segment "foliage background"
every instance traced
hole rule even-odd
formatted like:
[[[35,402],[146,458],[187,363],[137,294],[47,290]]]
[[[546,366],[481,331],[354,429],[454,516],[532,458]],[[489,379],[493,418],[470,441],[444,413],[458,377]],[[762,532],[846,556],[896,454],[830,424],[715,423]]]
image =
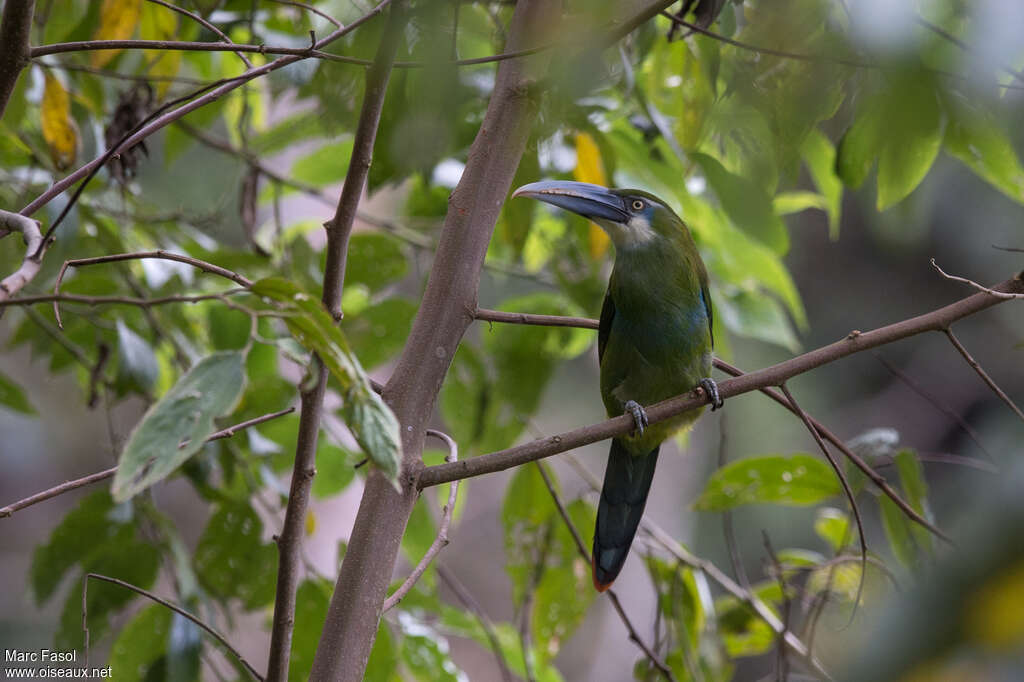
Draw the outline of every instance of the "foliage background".
[[[930,268],[931,256],[949,271],[988,284],[1020,269],[1021,255],[991,245],[1021,247],[1024,181],[1014,149],[1023,149],[1020,90],[995,89],[999,63],[1024,64],[1022,46],[998,31],[1021,13],[1013,3],[930,4],[919,11],[978,46],[972,56],[878,2],[852,2],[849,24],[827,2],[730,3],[725,7],[747,23],[712,27],[755,45],[817,55],[849,55],[886,64],[883,70],[753,56],[702,36],[666,44],[667,20],[650,23],[624,48],[629,71],[614,48],[604,54],[605,69],[554,71],[518,182],[554,175],[643,186],[682,205],[712,270],[721,355],[750,370],[843,337],[937,307],[966,293]],[[176,125],[153,138],[128,190],[101,176],[70,216],[35,288],[42,293],[62,258],[173,246],[255,276],[282,272],[311,291],[318,281],[320,224],[332,214],[357,109],[360,69],[347,65],[302,63],[186,119],[199,130],[255,152],[291,179],[323,189],[326,204],[282,187],[276,227],[272,184],[263,177],[254,220],[245,217],[247,163],[199,144]],[[155,311],[176,343],[153,333],[153,323],[139,309],[68,309],[66,338],[88,348],[102,341],[116,348],[106,408],[86,409],[87,374],[21,311],[9,310],[0,323],[8,349],[0,360],[0,372],[25,390],[35,415],[0,409],[0,500],[11,501],[65,479],[108,467],[150,397],[165,393],[190,349],[240,347],[249,333],[248,318],[212,304]],[[352,245],[342,327],[364,365],[381,381],[400,346],[430,265],[430,250],[454,175],[476,130],[493,66],[456,69],[396,72],[386,107],[363,212],[399,229],[361,225]],[[126,536],[174,556],[156,518],[169,518],[193,556],[202,587],[195,596],[251,660],[262,661],[276,554],[266,542],[280,524],[280,499],[294,439],[294,418],[286,418],[210,448],[135,509],[144,521],[99,529],[133,571],[163,594],[182,591],[180,572],[133,559]],[[440,400],[439,421],[470,455],[602,419],[592,332],[543,330],[478,323],[464,343]],[[611,254],[591,225],[523,202],[511,202],[497,228],[481,293],[481,305],[525,312],[597,315]],[[748,394],[703,419],[680,450],[663,456],[648,513],[696,553],[728,567],[720,513],[693,510],[727,433],[727,457],[815,451],[801,423]],[[26,164],[54,174],[96,155],[101,129],[123,86],[81,73],[32,67],[4,121],[2,206],[16,208],[46,183],[21,171]],[[897,429],[899,445],[923,454],[985,456],[955,423],[901,382],[876,358],[863,353],[790,382],[803,406],[845,438],[882,426]],[[515,471],[466,482],[451,543],[438,561],[471,591],[494,622],[516,622],[516,598],[530,566],[506,543],[502,518],[530,522],[529,494],[506,496]],[[0,525],[0,575],[11,588],[0,595],[0,642],[11,647],[39,647],[61,628],[62,596],[38,604],[32,557],[67,512],[96,491],[86,489],[17,514]],[[999,465],[1012,470],[1024,429],[937,334],[884,348],[878,353],[965,419]],[[351,474],[355,445],[340,427],[326,431],[306,545],[309,563],[331,580],[359,498],[362,476]],[[552,619],[545,644],[564,679],[624,680],[639,657],[606,600],[596,600],[577,628],[573,616]],[[798,547],[828,553],[809,509],[761,504],[737,508],[732,521],[749,574],[765,575],[764,530],[776,549]],[[958,326],[959,336],[1011,396],[1024,395],[1020,344],[1024,330],[1018,308],[1007,304]],[[930,508],[941,528],[967,525],[999,478],[974,468],[925,462]],[[179,267],[146,264],[77,273],[66,290],[99,295],[139,287],[159,295],[217,287]],[[249,357],[249,385],[231,423],[291,404],[302,371],[258,343]],[[167,53],[153,64],[141,53],[123,52],[108,63],[122,71],[215,77],[237,73],[239,62],[231,53]],[[851,629],[842,630],[848,603],[827,611],[817,641],[826,660],[839,662],[883,617],[870,600]],[[836,143],[851,123],[870,139],[849,150],[839,178],[816,177],[804,146],[811,127]],[[94,37],[102,20],[97,5],[56,1],[42,33],[46,43]],[[642,631],[650,635],[657,602],[642,561],[633,557],[617,586]],[[498,38],[483,5],[462,7],[459,57],[492,55]],[[392,619],[394,656],[411,670],[427,655],[445,659],[406,612]],[[927,560],[889,540],[875,504],[864,504],[872,548],[902,577]],[[309,20],[270,3],[260,3],[266,41],[302,43]],[[414,59],[429,59],[450,49],[429,32],[449,21],[440,10],[418,14],[406,35]],[[451,639],[451,660],[473,680],[493,676],[493,657],[469,638]],[[69,119],[78,150],[71,152],[47,126],[47,97],[58,98],[54,77],[71,91]],[[434,494],[427,493],[403,545],[414,562],[433,538]],[[300,590],[297,662],[317,641],[301,619],[327,602],[313,581]],[[346,55],[371,56],[378,37],[372,24],[334,49]],[[555,460],[565,499],[595,499],[571,468]],[[738,660],[737,679],[758,679],[774,662],[770,646],[758,657]],[[154,38],[173,25],[144,2],[137,35]],[[968,169],[955,126],[973,131],[984,161]],[[601,475],[606,443],[576,453],[589,470]],[[457,603],[433,574],[419,599],[429,607],[432,590]],[[210,39],[189,22],[176,22],[177,39]],[[232,524],[256,514],[263,528],[253,538]],[[54,562],[79,560],[89,546],[67,544]],[[903,153],[937,157],[918,173]],[[357,13],[345,3],[320,3],[341,18]],[[4,272],[16,268],[21,249],[2,252]],[[240,20],[231,35],[239,42],[256,42]],[[114,616],[110,631],[119,631],[138,605]],[[784,263],[796,288],[775,277],[774,262]],[[967,80],[936,77],[930,67],[968,74]],[[108,67],[95,52],[76,62]],[[246,11],[228,2],[221,17]],[[145,359],[133,362],[128,349],[139,346]],[[231,478],[235,466],[256,478]],[[61,594],[76,587],[57,576]],[[876,155],[881,166],[862,181]],[[260,333],[285,336],[269,324]],[[254,254],[253,240],[271,256]]]

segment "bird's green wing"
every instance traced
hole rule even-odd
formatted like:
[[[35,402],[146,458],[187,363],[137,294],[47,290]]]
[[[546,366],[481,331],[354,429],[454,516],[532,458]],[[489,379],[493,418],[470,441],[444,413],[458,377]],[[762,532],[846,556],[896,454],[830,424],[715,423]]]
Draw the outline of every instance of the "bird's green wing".
[[[610,291],[608,291],[605,296],[600,316],[598,332],[598,353],[600,362],[603,356],[616,312],[615,304]]]

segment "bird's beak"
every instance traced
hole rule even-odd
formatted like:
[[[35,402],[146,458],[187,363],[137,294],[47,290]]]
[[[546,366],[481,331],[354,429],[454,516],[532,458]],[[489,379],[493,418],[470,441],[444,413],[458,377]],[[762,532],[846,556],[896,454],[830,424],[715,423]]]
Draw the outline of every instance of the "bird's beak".
[[[571,181],[543,181],[525,185],[519,188],[512,194],[512,198],[521,196],[533,198],[560,207],[592,220],[604,220],[616,223],[626,223],[629,219],[623,198],[598,185]]]

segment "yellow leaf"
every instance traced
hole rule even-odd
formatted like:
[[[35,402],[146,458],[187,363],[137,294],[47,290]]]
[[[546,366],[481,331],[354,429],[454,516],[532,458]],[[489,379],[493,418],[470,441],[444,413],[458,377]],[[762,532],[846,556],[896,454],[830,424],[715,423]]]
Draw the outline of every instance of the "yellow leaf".
[[[46,73],[42,105],[41,124],[43,136],[54,162],[59,169],[63,170],[71,166],[75,160],[78,140],[77,129],[71,116],[69,95],[59,80],[50,73]]]
[[[1019,651],[1024,641],[1024,609],[1020,608],[1024,600],[1024,559],[1013,565],[999,575],[989,579],[970,599],[966,600],[966,612],[962,621],[968,637],[990,651],[999,652]]]
[[[162,6],[147,2],[141,9],[139,24],[139,34],[142,39],[151,40],[175,40],[178,35],[178,23],[180,15]],[[175,50],[145,50],[144,54],[147,64],[146,73],[158,77],[172,77],[177,75],[182,61],[183,52]],[[159,79],[155,84],[158,100],[162,99],[171,85],[171,80]]]
[[[100,12],[100,22],[93,36],[94,40],[119,40],[128,39],[132,37],[139,22],[142,0],[103,0]],[[91,66],[95,68],[104,66],[118,54],[121,50],[100,50],[92,52],[90,58]]]
[[[314,514],[311,510],[307,510],[305,521],[305,534],[307,537],[313,535],[316,529],[316,519]]]
[[[577,181],[607,186],[607,178],[599,149],[593,137],[586,133],[578,133],[575,138],[577,157],[577,165],[574,171],[574,176]],[[610,240],[606,233],[592,221],[589,225],[589,248],[591,257],[596,260],[603,256],[608,251]]]

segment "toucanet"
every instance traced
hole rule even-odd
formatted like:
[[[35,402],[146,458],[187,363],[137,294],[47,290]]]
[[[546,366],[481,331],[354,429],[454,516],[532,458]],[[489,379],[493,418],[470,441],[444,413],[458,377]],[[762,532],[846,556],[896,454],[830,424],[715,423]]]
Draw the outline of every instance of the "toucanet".
[[[690,427],[703,407],[650,425],[643,407],[702,386],[714,411],[723,404],[710,374],[712,363],[712,312],[707,273],[689,229],[666,203],[650,193],[632,189],[610,189],[591,184],[567,181],[544,181],[521,186],[512,197],[530,197],[576,213],[594,222],[607,232],[615,248],[615,259],[600,317],[598,341],[601,395],[609,417],[630,413],[636,425],[632,433],[613,438],[598,508],[592,555],[593,583],[600,592],[609,588],[621,570],[642,517],[662,441],[681,429]]]

